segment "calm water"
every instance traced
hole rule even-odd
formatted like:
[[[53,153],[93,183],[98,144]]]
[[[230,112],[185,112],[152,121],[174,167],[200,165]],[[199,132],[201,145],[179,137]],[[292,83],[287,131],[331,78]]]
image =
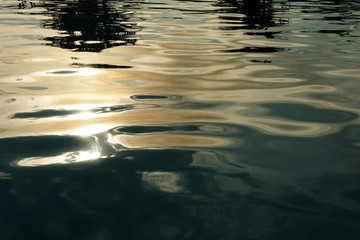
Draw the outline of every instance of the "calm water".
[[[12,0],[0,0],[0,240],[64,240],[149,240],[290,240],[333,239],[352,240],[360,238],[360,1],[210,0],[189,1],[181,0],[34,0],[33,4]]]

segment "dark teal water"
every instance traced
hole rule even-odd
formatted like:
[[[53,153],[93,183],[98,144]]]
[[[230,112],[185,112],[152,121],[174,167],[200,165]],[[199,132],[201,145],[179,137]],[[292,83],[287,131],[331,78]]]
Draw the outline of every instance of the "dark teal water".
[[[23,2],[11,0],[0,0],[0,240],[52,240],[60,239],[83,240],[166,240],[302,240],[306,239],[351,240],[360,239],[360,32],[360,1],[203,0],[199,1],[161,0],[64,0]]]

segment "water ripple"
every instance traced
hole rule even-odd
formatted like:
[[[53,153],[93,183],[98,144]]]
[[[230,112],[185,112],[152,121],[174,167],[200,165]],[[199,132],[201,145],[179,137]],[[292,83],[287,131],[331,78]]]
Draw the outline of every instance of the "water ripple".
[[[301,104],[279,103],[268,103],[260,105],[270,110],[267,115],[273,116],[280,117],[292,120],[310,122],[338,123],[350,121],[358,118],[358,115],[354,113],[345,111],[326,109],[321,109]],[[296,112],[292,112],[291,109],[296,109]]]
[[[105,240],[120,239],[258,239],[301,240],[305,239],[354,240],[360,237],[359,179],[360,136],[358,71],[359,67],[359,1],[207,0],[122,0],[88,0],[84,1],[56,0],[33,1],[35,5],[14,0],[0,0],[0,172],[1,208],[0,227],[1,239],[100,239]]]
[[[17,119],[36,118],[43,119],[41,118],[62,117],[68,117],[74,115],[78,115],[80,116],[84,114],[88,117],[90,117],[89,113],[90,114],[116,113],[119,112],[128,111],[130,110],[144,108],[142,109],[154,107],[154,105],[113,105],[115,106],[95,107],[97,108],[88,109],[84,110],[84,109],[79,110],[77,109],[52,109],[40,110],[33,112],[24,112],[16,113],[10,117],[13,119]]]
[[[134,95],[130,97],[132,99],[138,101],[146,101],[144,102],[151,101],[177,101],[181,100],[182,97],[181,96],[171,95],[160,95],[141,94],[137,95]]]

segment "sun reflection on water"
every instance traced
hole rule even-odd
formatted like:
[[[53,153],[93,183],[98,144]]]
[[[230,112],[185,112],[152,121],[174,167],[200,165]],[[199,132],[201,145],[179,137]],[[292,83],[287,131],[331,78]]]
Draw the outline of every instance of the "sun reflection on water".
[[[42,157],[38,157],[26,158],[21,160],[16,163],[18,166],[27,167],[34,167],[50,165],[57,164],[66,164],[79,162],[95,160],[101,157],[100,152],[97,151],[97,149],[91,149],[90,151],[86,151],[70,152],[66,153],[56,156]]]
[[[111,125],[101,124],[87,124],[89,125],[84,124],[84,126],[73,130],[74,131],[71,131],[70,135],[79,136],[91,136],[98,133],[101,133],[109,129]]]
[[[40,156],[24,158],[15,162],[15,165],[23,167],[35,167],[51,165],[60,165],[64,164],[77,163],[89,161],[94,161],[101,158],[101,149],[98,142],[99,139],[95,136],[91,137],[93,142],[88,146],[83,149],[80,149],[76,151],[71,151],[62,153],[62,154],[50,156]]]

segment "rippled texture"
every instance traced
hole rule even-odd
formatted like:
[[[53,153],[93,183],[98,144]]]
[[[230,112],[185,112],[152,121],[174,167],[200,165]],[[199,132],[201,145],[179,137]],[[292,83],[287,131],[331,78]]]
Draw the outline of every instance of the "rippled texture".
[[[0,0],[0,190],[0,236],[1,240],[40,239],[112,240],[119,239],[273,240],[336,239],[352,240],[360,238],[360,103],[359,99],[360,53],[360,2],[347,0],[312,1],[252,0],[201,0],[197,1],[175,0],[46,0],[29,2]]]

